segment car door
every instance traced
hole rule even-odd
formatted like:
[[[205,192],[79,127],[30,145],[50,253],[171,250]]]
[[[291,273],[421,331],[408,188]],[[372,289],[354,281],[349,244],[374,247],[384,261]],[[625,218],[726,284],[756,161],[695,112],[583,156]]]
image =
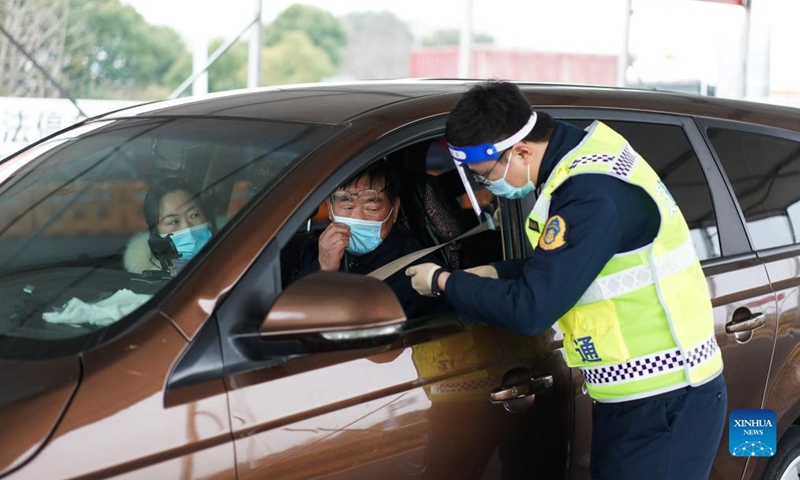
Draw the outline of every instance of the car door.
[[[324,348],[292,335],[282,339],[253,338],[252,327],[285,306],[289,293],[281,287],[281,253],[334,187],[371,161],[433,135],[442,135],[442,118],[415,126],[373,145],[315,188],[282,227],[281,231],[217,311],[222,341],[232,429],[239,478],[464,478],[520,478],[539,471],[543,478],[562,478],[566,475],[571,385],[557,335],[553,330],[534,338],[522,338],[488,326],[462,324],[452,312],[409,320],[398,336],[385,340],[365,338],[361,345],[328,343]],[[536,377],[539,393],[507,404],[512,412],[490,402],[489,394],[495,387],[526,384]],[[292,286],[296,306],[288,309],[302,316],[322,315],[313,310],[325,293]],[[347,293],[359,302],[369,302],[356,290]],[[305,160],[311,164],[324,159],[322,155]],[[292,174],[282,182],[287,185],[294,181]]]
[[[656,170],[677,202],[687,220],[699,259],[707,278],[713,307],[716,337],[723,354],[724,372],[728,388],[728,411],[747,408],[760,408],[767,381],[777,325],[776,299],[771,287],[765,266],[751,249],[737,209],[718,167],[694,121],[687,117],[640,113],[561,109],[554,109],[550,112],[557,118],[569,120],[583,128],[596,119],[607,124],[625,137],[630,143]],[[728,452],[727,428],[721,440],[711,477],[720,479],[739,478],[744,471],[747,459],[732,457]],[[575,467],[572,478],[588,478],[588,460],[590,431],[575,430],[575,447],[572,463]],[[588,402],[576,398],[576,417],[587,416]]]
[[[797,377],[800,349],[797,340],[800,276],[800,194],[797,187],[797,177],[800,173],[800,137],[797,133],[753,125],[707,119],[700,122],[702,131],[718,160],[724,168],[730,186],[738,201],[753,248],[765,265],[777,298],[779,321],[776,327],[770,324],[754,332],[754,336],[764,338],[762,349],[768,349],[767,340],[770,334],[776,335],[774,353],[766,390],[762,403],[752,408],[763,408],[775,410],[778,420],[777,433],[779,439],[800,415],[800,388]],[[759,478],[769,459],[762,457],[751,459],[747,465],[746,478]]]

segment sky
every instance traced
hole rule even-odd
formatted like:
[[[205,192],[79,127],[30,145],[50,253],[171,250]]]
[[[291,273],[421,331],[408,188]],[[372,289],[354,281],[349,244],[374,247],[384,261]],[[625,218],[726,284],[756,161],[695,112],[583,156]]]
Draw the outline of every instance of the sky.
[[[652,75],[675,76],[696,75],[713,84],[729,82],[741,71],[742,35],[745,17],[743,7],[698,0],[631,0],[633,11],[630,24],[629,52],[638,62],[636,71],[628,74],[643,77]],[[472,0],[473,31],[491,34],[497,47],[555,52],[588,53],[617,55],[622,51],[626,0],[530,0],[524,3],[519,0]],[[170,26],[180,33],[190,47],[196,42],[216,37],[232,38],[253,19],[256,0],[121,0],[135,8],[151,23]],[[750,63],[769,74],[772,82],[791,91],[800,77],[795,65],[796,19],[800,17],[800,0],[755,0],[751,18]],[[467,0],[303,0],[298,2],[319,7],[339,17],[351,12],[388,10],[406,22],[417,39],[440,29],[457,28],[464,23]],[[262,23],[268,23],[295,1],[288,0],[262,0]]]

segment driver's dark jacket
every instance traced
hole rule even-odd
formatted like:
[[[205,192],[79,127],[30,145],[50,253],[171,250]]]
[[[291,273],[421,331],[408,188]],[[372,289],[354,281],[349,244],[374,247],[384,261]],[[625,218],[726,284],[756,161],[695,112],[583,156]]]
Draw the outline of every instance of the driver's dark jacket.
[[[658,231],[660,219],[656,204],[643,189],[607,175],[585,174],[568,179],[552,195],[549,215],[560,215],[567,223],[566,246],[554,251],[535,250],[530,258],[494,263],[500,280],[485,279],[457,270],[449,277],[445,286],[445,296],[466,323],[486,323],[502,327],[523,335],[536,335],[546,330],[574,306],[605,265],[615,254],[640,248],[652,242]],[[558,162],[584,139],[585,131],[565,122],[557,121],[538,172],[537,187],[544,183]]]
[[[421,244],[415,240],[400,233],[397,227],[393,226],[388,235],[376,249],[364,255],[355,255],[346,251],[340,264],[339,271],[366,275],[398,258],[424,248]],[[411,286],[410,278],[405,275],[405,267],[398,272],[388,278],[386,282],[396,295],[404,309],[407,318],[413,318],[449,310],[446,302],[440,297],[423,297],[416,293]],[[302,251],[299,271],[294,275],[294,279],[319,271],[318,248],[318,240],[310,241]],[[440,259],[434,255],[428,255],[410,265],[428,262],[442,263]]]

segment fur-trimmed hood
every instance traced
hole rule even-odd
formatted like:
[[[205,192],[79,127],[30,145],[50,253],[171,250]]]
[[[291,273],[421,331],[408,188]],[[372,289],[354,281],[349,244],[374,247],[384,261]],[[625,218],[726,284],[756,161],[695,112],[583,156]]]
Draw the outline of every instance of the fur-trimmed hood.
[[[154,262],[152,254],[148,244],[148,239],[151,234],[147,231],[136,233],[128,242],[123,257],[123,264],[127,272],[140,274],[146,270],[159,270],[160,268],[158,264]]]

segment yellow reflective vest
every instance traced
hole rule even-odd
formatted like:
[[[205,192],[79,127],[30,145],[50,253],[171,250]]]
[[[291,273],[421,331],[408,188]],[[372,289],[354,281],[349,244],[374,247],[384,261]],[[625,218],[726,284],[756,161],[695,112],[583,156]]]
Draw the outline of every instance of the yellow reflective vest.
[[[661,219],[659,230],[653,242],[636,250],[617,254],[610,259],[576,304],[558,322],[564,336],[564,347],[569,366],[580,368],[585,378],[585,386],[593,399],[604,402],[617,402],[647,397],[687,386],[704,384],[722,372],[722,356],[715,339],[712,308],[705,278],[695,252],[686,221],[674,200],[656,173],[644,159],[635,152],[623,137],[601,122],[593,122],[581,143],[561,159],[541,187],[538,198],[528,218],[529,226],[526,231],[534,250],[543,242],[552,242],[559,236],[559,218],[550,221],[550,202],[553,194],[564,181],[575,175],[596,174],[608,175],[644,189],[656,203]]]

